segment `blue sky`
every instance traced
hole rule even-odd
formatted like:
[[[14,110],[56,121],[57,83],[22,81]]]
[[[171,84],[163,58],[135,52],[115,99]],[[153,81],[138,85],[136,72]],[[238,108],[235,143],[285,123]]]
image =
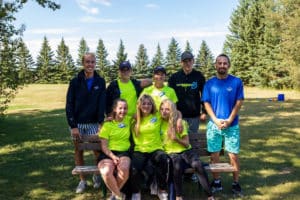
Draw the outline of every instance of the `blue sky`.
[[[185,44],[188,39],[193,49],[195,55],[199,50],[202,40],[206,41],[214,56],[221,53],[226,34],[228,34],[228,26],[231,14],[238,4],[238,0],[127,0],[59,0],[58,3],[61,4],[61,9],[54,11],[40,7],[33,1],[29,1],[20,12],[16,15],[17,19],[16,24],[26,24],[26,29],[23,38],[33,57],[35,59],[41,48],[44,35],[48,38],[51,48],[55,52],[59,43],[63,37],[71,52],[73,59],[76,61],[79,42],[82,37],[86,40],[91,52],[96,50],[98,40],[102,39],[109,54],[108,59],[110,60],[115,59],[121,38],[125,46],[125,50],[128,54],[128,58],[133,64],[140,44],[145,44],[150,61],[156,51],[157,44],[159,43],[165,56],[169,44],[172,37],[174,37],[183,51]]]

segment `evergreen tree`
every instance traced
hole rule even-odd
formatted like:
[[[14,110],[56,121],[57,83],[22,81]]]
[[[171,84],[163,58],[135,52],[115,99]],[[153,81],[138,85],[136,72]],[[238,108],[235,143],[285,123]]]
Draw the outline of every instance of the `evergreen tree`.
[[[77,66],[78,69],[82,68],[82,58],[88,51],[89,53],[89,48],[87,44],[87,43],[83,37],[80,41],[79,46],[78,53],[78,57],[76,62]]]
[[[156,52],[151,62],[151,69],[153,70],[155,67],[160,66],[164,66],[165,64],[165,62],[164,57],[159,44],[157,46]]]
[[[26,45],[21,38],[18,43],[18,47],[16,51],[16,62],[18,73],[18,79],[23,83],[32,83],[33,81],[33,70],[34,62],[32,57]]]
[[[190,44],[188,40],[187,42],[186,40],[185,51],[189,51],[189,52],[193,53],[193,49],[192,49]]]
[[[208,46],[204,40],[203,40],[200,46],[200,49],[197,56],[195,60],[195,64],[198,69],[199,67],[201,72],[202,72],[206,79],[208,79],[215,75],[214,60],[213,56]]]
[[[116,60],[113,60],[113,64],[110,68],[112,69],[110,71],[109,69],[108,77],[109,81],[111,81],[117,78],[118,76],[118,70],[120,63],[127,60],[127,53],[125,53],[125,47],[122,40],[120,40],[120,42],[117,54]]]
[[[69,47],[65,44],[65,42],[63,38],[62,39],[56,50],[55,69],[53,76],[53,82],[58,83],[68,83],[74,75],[76,71],[75,65],[72,57],[69,51]]]
[[[168,74],[172,74],[176,72],[176,71],[180,69],[180,62],[181,50],[180,50],[178,42],[174,39],[176,38],[172,38],[170,43],[168,47],[166,58],[166,67]]]
[[[110,67],[109,69],[110,63],[107,58],[108,56],[108,54],[103,42],[103,40],[99,39],[97,48],[96,53],[96,66],[97,70],[102,77],[104,77],[108,82],[108,73],[110,69]]]
[[[149,61],[146,48],[145,48],[143,44],[140,44],[137,54],[136,59],[134,71],[134,74],[135,78],[140,78],[151,77],[152,72],[150,67],[149,66]]]
[[[45,35],[41,49],[37,58],[36,67],[37,65],[36,70],[35,79],[37,83],[52,83],[54,82],[53,78],[54,72],[54,67],[55,63],[54,58],[53,60],[54,54],[52,50],[46,37]]]
[[[257,50],[261,44],[264,32],[263,33],[264,24],[263,20],[264,16],[261,2],[264,2],[261,0],[240,0],[239,5],[232,15],[230,24],[229,29],[231,34],[227,36],[226,41],[226,45],[227,49],[230,53],[231,59],[231,67],[230,69],[232,73],[238,76],[243,80],[245,85],[254,85],[253,79],[252,72],[261,67],[257,65],[259,58]]]
[[[14,96],[17,90],[23,83],[18,80],[17,69],[15,57],[15,53],[17,48],[17,43],[20,36],[24,30],[24,24],[20,27],[15,27],[14,23],[16,19],[15,15],[20,11],[27,2],[28,1],[0,1],[0,115],[2,115],[6,108],[8,104]],[[59,9],[61,7],[53,1],[49,0],[34,0],[43,7],[47,7],[53,10]]]

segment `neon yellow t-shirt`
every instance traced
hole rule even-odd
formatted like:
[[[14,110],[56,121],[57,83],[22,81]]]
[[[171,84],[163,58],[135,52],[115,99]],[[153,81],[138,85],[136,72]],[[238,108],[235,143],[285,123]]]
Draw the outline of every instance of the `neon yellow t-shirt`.
[[[136,136],[134,132],[133,135],[133,139],[135,144],[134,151],[144,152],[146,153],[150,153],[156,150],[163,150],[161,138],[160,134],[161,126],[161,118],[158,112],[155,114],[151,114],[148,116],[143,118],[140,125],[140,131],[138,136]]]
[[[146,94],[150,95],[153,99],[155,103],[156,107],[156,108],[158,111],[161,103],[164,99],[168,99],[175,103],[179,100],[178,99],[175,92],[173,88],[166,86],[161,87],[163,88],[157,88],[153,85],[144,89],[141,95]]]
[[[191,149],[191,145],[190,145],[187,147],[185,147],[177,142],[170,139],[169,138],[167,134],[168,128],[168,122],[163,120],[162,123],[161,129],[162,133],[161,138],[163,142],[164,151],[169,154],[172,153],[180,153],[186,150]],[[186,121],[183,120],[183,132],[180,134],[176,133],[177,138],[181,138],[180,139],[187,135],[188,135],[188,130]]]
[[[133,116],[136,112],[136,108],[137,100],[136,91],[134,86],[131,80],[129,82],[125,83],[124,83],[118,79],[118,84],[120,91],[120,98],[125,99],[127,102],[128,107],[128,111],[127,115],[129,116]]]
[[[130,139],[129,141],[130,135],[130,129],[131,117],[127,116],[120,122],[118,122],[114,120],[112,121],[108,121],[104,123],[98,135],[99,135],[100,138],[103,138],[108,140],[108,147],[110,150],[117,151],[126,151],[129,149],[130,145]]]

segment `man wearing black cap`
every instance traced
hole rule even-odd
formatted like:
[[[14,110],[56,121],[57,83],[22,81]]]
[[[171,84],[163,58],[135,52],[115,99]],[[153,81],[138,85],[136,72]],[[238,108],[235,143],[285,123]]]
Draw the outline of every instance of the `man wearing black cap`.
[[[206,118],[205,110],[203,105],[201,102],[201,96],[202,92],[205,82],[205,78],[202,73],[193,69],[194,57],[192,53],[188,51],[184,51],[181,56],[181,61],[182,69],[175,73],[170,77],[168,82],[169,86],[174,89],[178,98],[177,106],[178,110],[182,112],[183,119],[187,121],[189,125],[189,133],[197,133],[200,125],[200,120],[205,120]]]
[[[166,71],[164,67],[158,66],[154,69],[153,74],[153,79],[154,83],[152,86],[148,87],[143,90],[142,94],[146,94],[150,95],[153,99],[156,106],[156,109],[159,110],[160,105],[163,100],[165,99],[169,99],[175,103],[178,101],[176,94],[173,88],[164,85],[164,83],[166,76]]]
[[[119,68],[119,77],[118,79],[111,82],[107,88],[106,101],[106,112],[108,116],[112,111],[112,106],[115,99],[121,98],[126,100],[128,105],[128,115],[130,115],[131,116],[135,114],[136,110],[136,105],[137,99],[142,91],[144,87],[146,87],[152,84],[152,80],[150,79],[143,79],[141,80],[131,79],[132,69],[131,65],[129,61],[124,61],[120,63]]]

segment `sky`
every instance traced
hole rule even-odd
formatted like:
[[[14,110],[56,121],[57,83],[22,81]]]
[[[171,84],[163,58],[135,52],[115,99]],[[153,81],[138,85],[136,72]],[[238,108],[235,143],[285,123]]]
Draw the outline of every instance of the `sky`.
[[[229,34],[228,26],[230,22],[230,17],[232,13],[236,8],[238,4],[238,0],[130,0],[55,0],[61,5],[61,9],[55,11],[45,8],[40,7],[35,1],[29,1],[17,15],[16,25],[24,24],[26,29],[23,35],[23,39],[35,60],[41,48],[44,36],[46,36],[51,47],[52,51],[56,53],[57,47],[63,37],[66,44],[69,48],[74,61],[77,59],[79,43],[82,38],[85,39],[91,52],[95,52],[99,39],[103,40],[110,61],[115,59],[120,43],[121,39],[125,47],[125,51],[128,55],[128,60],[133,63],[136,61],[136,57],[140,43],[145,45],[150,62],[156,52],[158,43],[165,57],[172,37],[178,42],[181,51],[183,51],[188,40],[195,55],[197,55],[202,41],[206,42],[213,55],[216,56],[221,53],[226,34]]]

